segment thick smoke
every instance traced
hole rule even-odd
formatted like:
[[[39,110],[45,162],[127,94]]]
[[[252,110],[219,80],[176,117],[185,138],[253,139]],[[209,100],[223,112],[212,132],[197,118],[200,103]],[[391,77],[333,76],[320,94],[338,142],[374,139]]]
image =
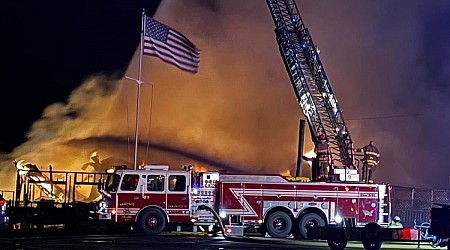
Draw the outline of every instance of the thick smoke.
[[[303,116],[296,100],[275,41],[274,25],[265,1],[173,1],[164,0],[154,18],[182,32],[201,49],[201,62],[199,74],[191,75],[154,57],[144,57],[142,67],[145,84],[141,85],[138,162],[168,164],[173,168],[188,164],[196,164],[204,168],[263,173],[294,173],[297,159],[298,125]],[[445,160],[447,149],[444,142],[450,135],[445,129],[450,120],[448,109],[449,48],[450,36],[443,24],[447,23],[449,3],[445,1],[437,2],[410,1],[406,4],[389,1],[364,2],[353,0],[349,1],[298,1],[298,6],[305,23],[321,51],[320,55],[356,147],[364,146],[372,138],[381,151],[381,164],[376,173],[376,180],[404,186],[439,188],[447,188],[450,171]],[[83,165],[91,162],[90,155],[97,151],[101,161],[100,168],[123,163],[133,164],[137,84],[130,80],[115,80],[102,76],[92,76],[73,92],[67,103],[56,103],[46,108],[41,119],[35,122],[27,135],[28,141],[3,157],[0,188],[12,188],[14,181],[13,159],[21,159],[34,163],[44,169],[50,165],[59,170],[80,170]],[[139,52],[137,50],[126,75],[132,77],[137,77]],[[312,148],[307,130],[306,151]]]

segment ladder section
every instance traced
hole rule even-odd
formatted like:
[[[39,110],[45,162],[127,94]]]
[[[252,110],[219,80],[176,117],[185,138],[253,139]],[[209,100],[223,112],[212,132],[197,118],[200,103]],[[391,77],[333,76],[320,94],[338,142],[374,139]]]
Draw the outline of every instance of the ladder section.
[[[301,18],[294,0],[267,0],[268,5],[276,28],[275,29],[276,37],[279,48],[281,54],[287,70],[298,101],[309,124],[313,140],[317,141],[318,136],[322,133],[326,135],[330,148],[333,167],[344,168],[354,168],[353,144],[349,133],[343,119],[341,111],[322,64],[314,44],[308,30],[305,26]]]
[[[390,197],[391,187],[388,185],[380,184],[378,187],[379,208],[378,223],[379,224],[386,227],[389,225],[391,212],[391,206]]]

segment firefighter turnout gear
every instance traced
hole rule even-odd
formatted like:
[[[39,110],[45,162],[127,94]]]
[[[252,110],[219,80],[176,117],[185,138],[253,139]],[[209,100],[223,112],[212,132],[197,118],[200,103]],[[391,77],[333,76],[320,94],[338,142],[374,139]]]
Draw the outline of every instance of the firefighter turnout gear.
[[[373,176],[374,168],[379,164],[379,160],[380,154],[378,148],[374,146],[373,141],[370,141],[369,144],[360,149],[364,154],[363,163],[363,171],[362,178],[363,182],[372,183],[373,183],[372,174]]]
[[[318,142],[317,142],[315,146],[315,150],[317,161],[317,165],[318,169],[317,174],[317,179],[319,180],[328,179],[328,172],[330,160],[330,155],[329,146],[324,135],[321,135]]]
[[[392,232],[392,239],[394,239],[398,240],[403,239],[403,225],[399,216],[394,216],[394,217],[391,222],[390,222],[388,226],[390,228],[397,229],[399,230],[391,230]]]

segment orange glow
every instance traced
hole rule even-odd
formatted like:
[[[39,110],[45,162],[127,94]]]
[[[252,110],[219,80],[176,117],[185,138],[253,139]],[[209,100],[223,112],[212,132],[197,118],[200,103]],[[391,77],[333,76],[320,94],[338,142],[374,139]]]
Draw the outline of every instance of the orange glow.
[[[202,166],[198,164],[194,164],[193,167],[193,171],[196,172],[208,172],[208,168],[206,166]]]
[[[139,48],[135,53],[124,76],[136,77],[140,66],[142,66],[142,80],[148,84],[142,84],[141,89],[138,128],[138,150],[134,150],[137,83],[126,79],[118,80],[100,75],[92,75],[73,90],[65,102],[55,103],[43,110],[42,117],[33,124],[26,136],[28,140],[0,162],[0,189],[14,189],[15,170],[11,165],[11,159],[24,159],[37,165],[45,171],[51,164],[54,171],[88,171],[103,172],[115,165],[127,164],[131,168],[134,164],[134,156],[136,152],[138,163],[170,165],[170,169],[177,170],[188,164],[196,165],[195,171],[210,171],[221,170],[267,174],[280,173],[280,168],[295,170],[298,141],[298,122],[304,115],[297,101],[279,53],[270,16],[265,5],[243,0],[241,8],[235,9],[232,2],[225,1],[218,10],[221,14],[214,17],[214,28],[204,22],[212,12],[206,9],[195,19],[189,18],[191,13],[198,13],[200,8],[176,2],[158,8],[157,16],[188,37],[201,49],[202,62],[198,73],[193,76],[154,57],[145,57],[140,65]],[[305,151],[311,148],[310,131],[305,130]],[[305,165],[301,175],[309,176],[310,168]],[[247,14],[248,9],[255,9],[256,18]]]
[[[304,154],[305,157],[310,158],[314,158],[316,157],[316,153],[313,151],[315,150],[311,150],[307,152]],[[307,161],[310,166],[312,166],[312,161]]]
[[[316,152],[315,154],[314,150],[309,150],[311,151],[306,152],[304,155],[309,158],[313,158],[316,157]]]
[[[281,172],[280,175],[285,176],[291,176],[290,170],[285,170]]]

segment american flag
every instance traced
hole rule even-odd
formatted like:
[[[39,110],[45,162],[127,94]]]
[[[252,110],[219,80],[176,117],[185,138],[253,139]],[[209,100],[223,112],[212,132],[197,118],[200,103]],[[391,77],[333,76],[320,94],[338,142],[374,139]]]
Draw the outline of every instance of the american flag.
[[[193,43],[182,34],[163,24],[149,17],[145,16],[143,54],[145,55],[158,57],[164,61],[172,64],[183,70],[196,74],[198,71],[200,59],[200,52]]]

